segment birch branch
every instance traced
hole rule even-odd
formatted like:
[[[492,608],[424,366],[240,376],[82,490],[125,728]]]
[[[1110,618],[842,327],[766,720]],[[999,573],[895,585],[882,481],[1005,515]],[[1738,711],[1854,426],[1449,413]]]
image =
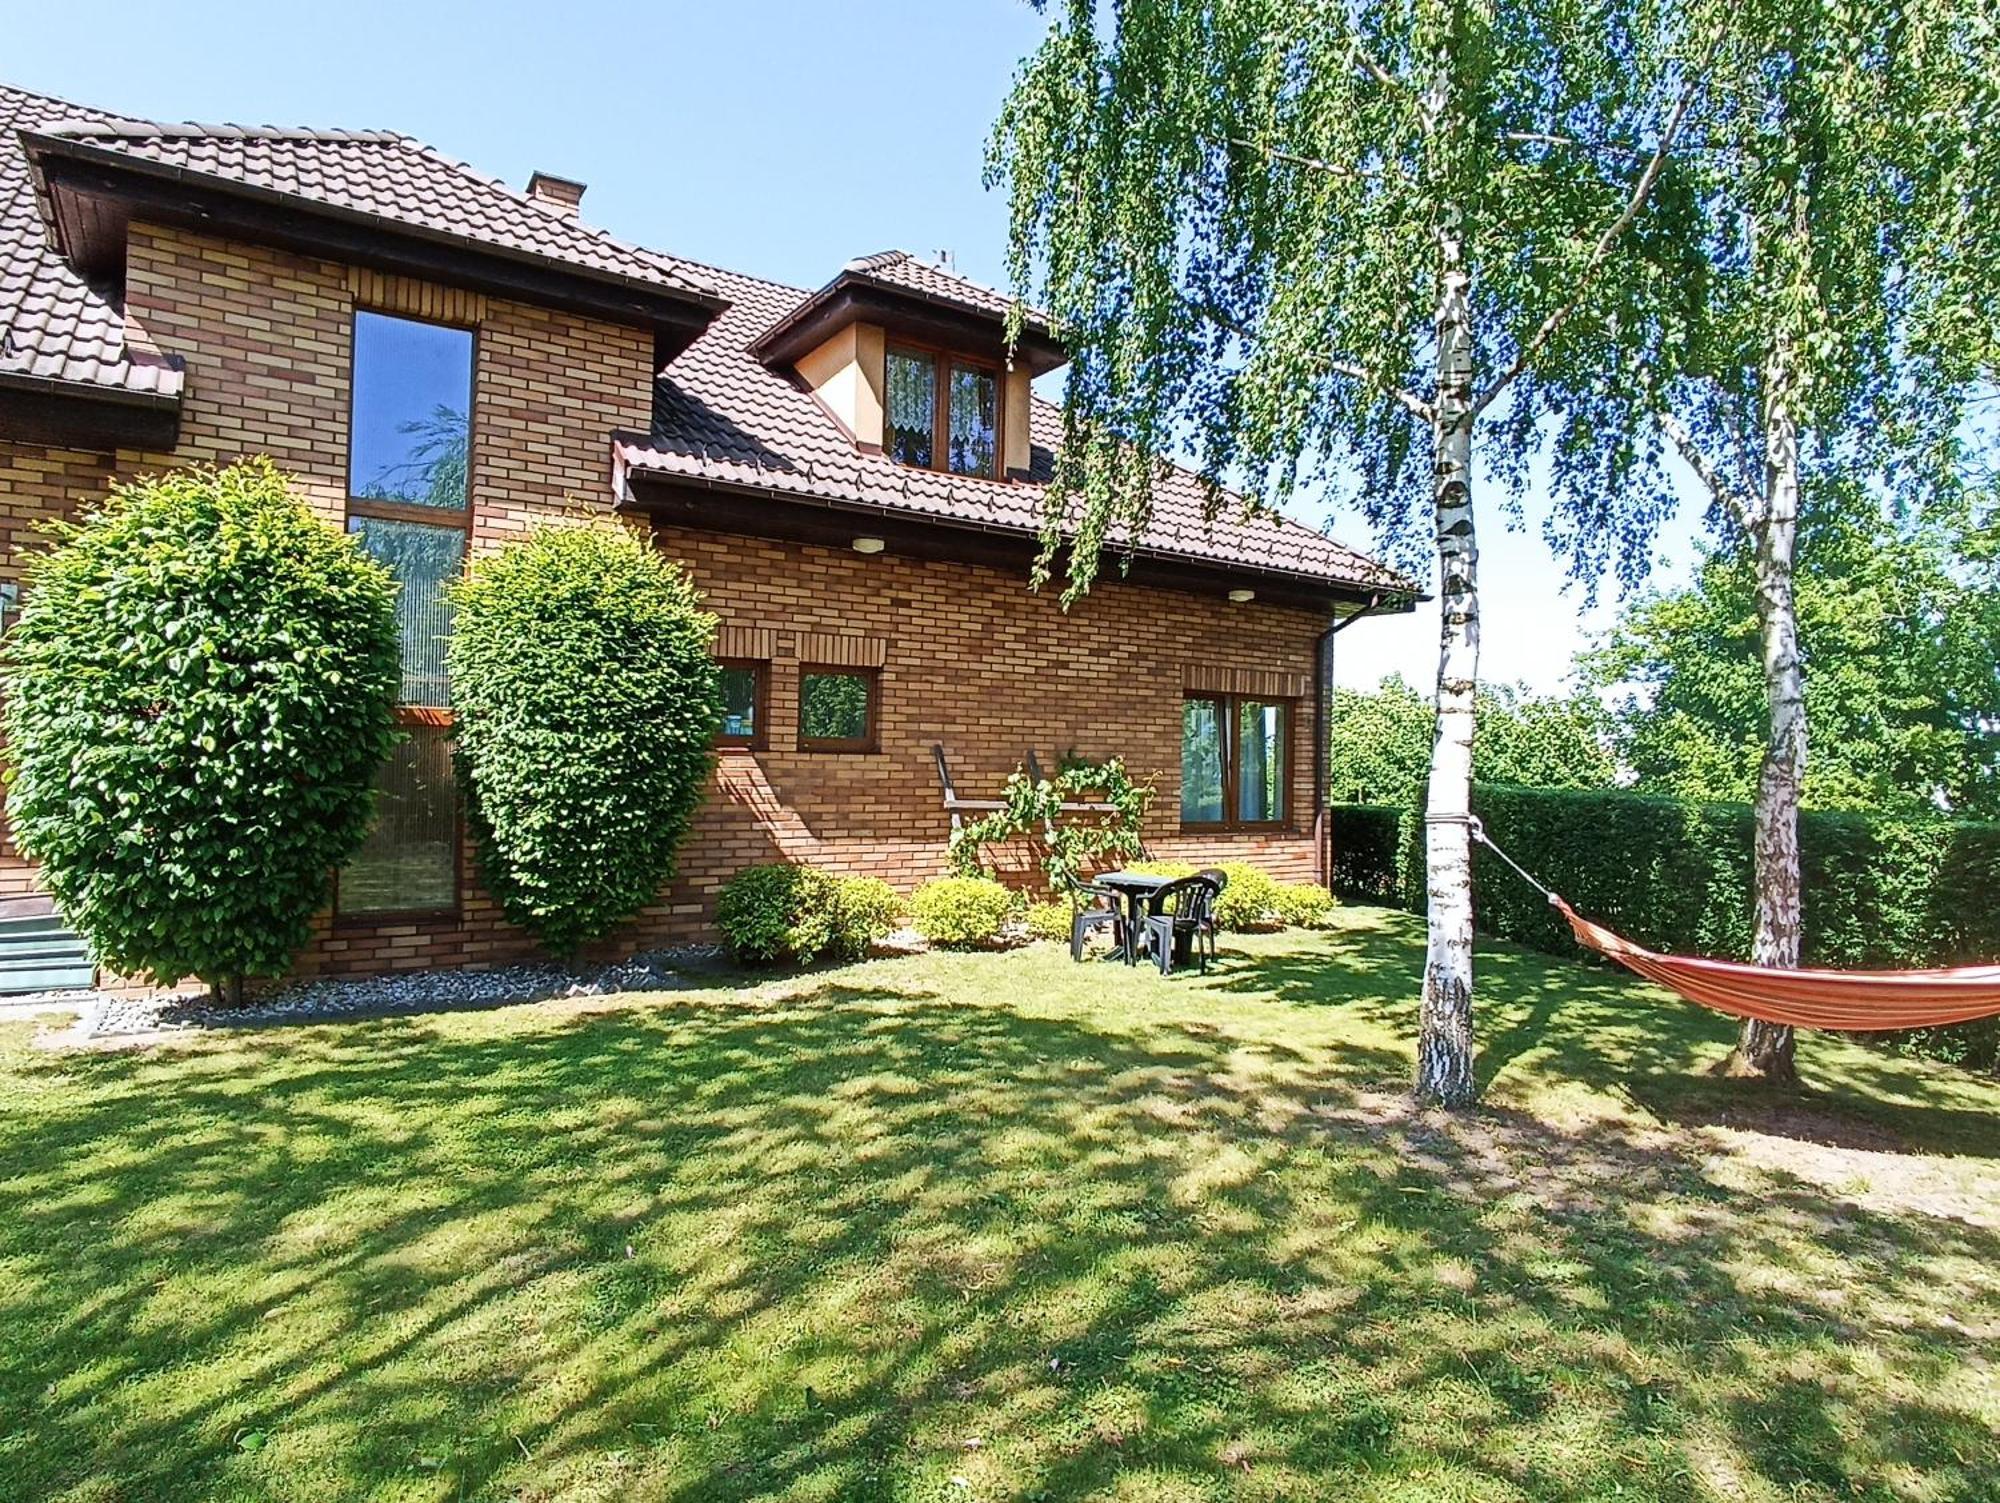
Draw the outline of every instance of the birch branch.
[[[1382,390],[1386,396],[1427,424],[1435,421],[1435,411],[1431,404],[1405,388],[1381,380],[1378,374],[1361,364],[1329,353],[1323,357],[1329,370]],[[1255,343],[1255,334],[1211,305],[1183,299],[1193,312],[1247,343]]]
[[[1471,405],[1470,414],[1475,419],[1518,378],[1574,313],[1622,235],[1636,219],[1662,173],[1685,121],[1698,84],[1699,75],[1683,88],[1654,152],[1639,176],[1621,212],[1600,234],[1569,298],[1550,313],[1520,349],[1506,370],[1481,393]]]
[[[1754,534],[1757,518],[1755,506],[1717,470],[1692,434],[1678,417],[1671,413],[1663,413],[1659,420],[1663,430],[1677,451],[1718,502],[1725,506],[1747,533]]]

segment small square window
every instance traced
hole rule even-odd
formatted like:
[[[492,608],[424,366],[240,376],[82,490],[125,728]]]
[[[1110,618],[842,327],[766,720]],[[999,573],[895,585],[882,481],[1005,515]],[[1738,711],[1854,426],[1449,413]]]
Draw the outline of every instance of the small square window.
[[[764,736],[767,673],[765,663],[749,661],[726,661],[721,664],[720,681],[722,715],[716,739],[719,746],[762,747]]]
[[[878,676],[874,672],[824,668],[805,668],[801,675],[799,724],[799,746],[806,751],[873,751],[876,745]]]

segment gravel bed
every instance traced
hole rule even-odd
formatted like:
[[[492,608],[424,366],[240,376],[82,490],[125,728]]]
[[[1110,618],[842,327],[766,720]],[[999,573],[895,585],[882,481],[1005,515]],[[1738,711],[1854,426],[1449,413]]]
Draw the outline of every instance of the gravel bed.
[[[137,998],[82,991],[19,1000],[74,1008],[81,1014],[77,1035],[83,1038],[282,1024],[342,1017],[408,1014],[487,1008],[555,999],[672,989],[687,985],[686,972],[711,968],[722,958],[716,946],[650,952],[604,966],[573,968],[542,962],[481,970],[450,969],[322,979],[291,983],[252,998],[240,1007],[217,1006],[205,992]]]

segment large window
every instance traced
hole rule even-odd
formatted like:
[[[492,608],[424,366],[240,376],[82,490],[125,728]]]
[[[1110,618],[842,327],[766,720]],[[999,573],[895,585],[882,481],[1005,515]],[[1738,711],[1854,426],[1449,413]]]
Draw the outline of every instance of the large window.
[[[360,310],[354,323],[349,492],[356,499],[448,510],[463,510],[467,501],[473,334],[466,330]]]
[[[810,667],[802,669],[800,683],[799,747],[806,751],[873,751],[876,745],[878,677],[874,672]]]
[[[1229,696],[1190,696],[1183,704],[1181,821],[1184,826],[1240,827],[1282,825],[1288,814],[1290,703]]]
[[[365,845],[339,877],[336,906],[340,915],[362,917],[447,911],[457,907],[459,831],[449,743],[449,695],[443,663],[451,616],[444,589],[464,565],[470,513],[470,436],[474,343],[471,331],[359,310],[354,321],[348,524],[369,552],[389,568],[398,582],[403,673],[398,715],[405,735],[377,776],[377,820]]]
[[[885,432],[885,451],[899,463],[975,476],[997,477],[999,457],[998,378],[995,369],[933,353],[892,348],[887,352]]]

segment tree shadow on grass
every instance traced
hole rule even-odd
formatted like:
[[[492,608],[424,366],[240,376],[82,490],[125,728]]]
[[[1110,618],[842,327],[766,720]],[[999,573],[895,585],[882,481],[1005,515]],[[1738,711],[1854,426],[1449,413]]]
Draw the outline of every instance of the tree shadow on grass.
[[[1551,1499],[1610,1493],[1693,1499],[1700,1467],[1732,1467],[1754,1487],[1841,1497],[1919,1472],[1937,1499],[1974,1499],[1993,1479],[1970,1383],[2000,1238],[1976,1229],[1864,1213],[1781,1183],[1751,1201],[1708,1180],[1699,1161],[1615,1128],[1580,1140],[1515,1111],[1452,1121],[1407,1114],[1369,1087],[1402,1072],[1401,1050],[1365,1041],[1274,1050],[1201,1009],[1203,991],[1399,1016],[1400,997],[1352,978],[1409,965],[1360,945],[1347,979],[1325,981],[1322,955],[1259,954],[1179,993],[1187,1009],[1140,1026],[961,1001],[962,991],[863,969],[745,1005],[719,986],[653,1010],[328,1027],[161,1054],[25,1061],[25,1112],[0,1128],[0,1463],[31,1496],[871,1498],[947,1492],[974,1497],[1322,1497],[1406,1473],[1417,1491]]]

